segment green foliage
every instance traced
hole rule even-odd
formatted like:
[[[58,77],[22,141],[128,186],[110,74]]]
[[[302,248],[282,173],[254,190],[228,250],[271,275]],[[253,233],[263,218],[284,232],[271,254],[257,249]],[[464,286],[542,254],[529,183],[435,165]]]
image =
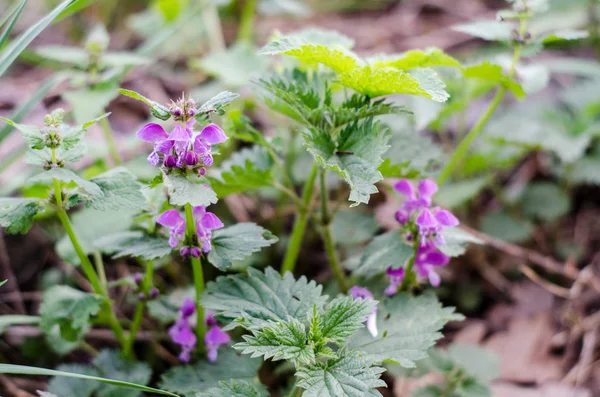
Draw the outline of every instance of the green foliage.
[[[494,20],[481,20],[466,24],[456,25],[452,27],[453,30],[471,35],[485,40],[496,41],[502,41],[506,42],[510,40],[512,36],[512,26],[509,24]]]
[[[390,299],[385,300],[378,305],[377,322],[378,336],[374,337],[365,329],[359,331],[351,340],[349,346],[353,349],[360,351],[365,358],[376,362],[389,361],[397,363],[406,368],[415,368],[415,362],[427,357],[427,350],[442,336],[439,331],[448,321],[461,320],[462,316],[454,313],[454,307],[442,308],[436,297],[432,294],[428,294],[417,297],[412,297],[406,294],[399,294]]]
[[[528,185],[522,196],[521,201],[522,210],[525,215],[535,219],[539,219],[548,222],[554,221],[565,215],[569,212],[571,206],[569,196],[555,184],[547,182],[538,182]]]
[[[113,254],[113,258],[117,258],[129,256],[140,258],[144,260],[151,260],[167,256],[172,250],[167,240],[158,237],[144,236],[143,232],[135,231],[118,232],[99,238],[94,241],[94,246],[102,252]]]
[[[249,382],[232,379],[233,380],[219,382],[219,386],[203,392],[197,393],[194,397],[268,397],[269,393],[264,386]]]
[[[90,203],[91,207],[100,210],[118,210],[122,209],[141,210],[145,205],[145,198],[141,192],[141,185],[137,182],[136,178],[130,171],[123,167],[117,167],[93,178],[89,181],[99,186],[103,194],[101,198],[94,200]]]
[[[0,37],[0,47],[2,47],[8,38],[16,22],[20,16],[24,8],[27,3],[27,0],[21,0],[21,2],[14,5],[14,7],[8,11],[0,24],[0,28],[4,28]]]
[[[447,54],[442,50],[438,48],[433,47],[422,50],[411,50],[398,55],[385,55],[374,57],[371,63],[373,66],[380,67],[391,67],[403,70],[408,70],[416,68],[423,68],[438,67],[442,66],[447,67],[461,68],[460,62],[451,56]]]
[[[149,383],[152,373],[151,368],[145,363],[123,359],[119,352],[112,350],[103,350],[93,359],[93,365],[97,368],[100,375],[104,377],[134,384],[146,385]],[[96,392],[99,397],[139,397],[143,394],[141,390],[129,389],[120,389],[118,386],[105,384],[100,386]]]
[[[98,387],[98,383],[84,379],[54,376],[50,381],[48,385],[48,391],[56,395],[67,397],[90,397]],[[98,376],[97,370],[91,366],[76,364],[62,364],[55,369],[60,372],[78,374],[88,376]]]
[[[156,102],[151,100],[140,94],[134,91],[125,89],[119,89],[118,92],[123,95],[140,101],[144,103],[150,107],[152,115],[157,118],[163,120],[168,120],[171,116],[168,108]]]
[[[347,341],[355,332],[364,327],[363,323],[365,319],[374,309],[375,302],[371,300],[356,300],[351,297],[339,297],[330,302],[322,313],[313,314],[313,321],[311,321],[313,339],[317,334],[327,343],[332,343],[343,346]],[[313,326],[318,323],[318,327]]]
[[[243,356],[230,349],[225,349],[219,356],[217,363],[209,363],[205,361],[200,361],[193,365],[174,367],[163,374],[160,384],[160,388],[188,397],[197,397],[196,393],[206,391],[215,387],[219,387],[221,381],[231,382],[232,380],[246,382],[253,384],[258,370],[261,364],[260,360],[253,359],[248,356]]]
[[[259,74],[259,75],[267,69],[268,63],[266,59],[257,55],[255,47],[245,42],[239,42],[224,50],[210,53],[193,64],[206,73],[219,79],[226,87],[239,87],[247,84],[254,75]]]
[[[483,241],[460,228],[446,228],[443,232],[445,243],[438,248],[446,255],[452,257],[456,257],[464,254],[468,245],[471,244],[483,244]]]
[[[207,101],[199,108],[199,112],[196,118],[201,120],[209,114],[214,113],[223,114],[226,107],[232,102],[239,97],[239,94],[234,93],[227,91],[223,91],[211,98]]]
[[[34,50],[36,54],[46,59],[69,64],[82,68],[86,68],[90,61],[90,55],[85,49],[76,47],[57,45],[40,46]],[[102,54],[99,58],[99,63],[97,66],[99,70],[112,67],[143,65],[151,62],[150,59],[139,55],[127,52],[109,52]]]
[[[87,121],[95,118],[100,114],[104,113],[104,109],[108,106],[110,102],[118,96],[117,85],[113,84],[109,84],[91,88],[84,88],[67,92],[62,95],[65,101],[69,103],[73,110],[73,115],[77,124],[83,124]]]
[[[243,259],[258,251],[262,248],[267,247],[277,242],[279,239],[267,230],[253,223],[239,223],[235,225],[214,231],[211,240],[212,248],[208,255],[209,262],[219,269],[224,271],[228,269],[235,261]]]
[[[346,246],[352,246],[368,242],[380,227],[373,215],[352,210],[341,210],[336,213],[333,219],[332,226],[332,233],[336,242],[341,245]]]
[[[440,190],[436,195],[436,202],[437,202],[444,207],[449,208],[456,208],[466,203],[470,200],[475,197],[488,185],[490,178],[485,176],[460,181],[443,185]]]
[[[372,366],[370,362],[356,353],[350,353],[339,358],[330,359],[323,363],[319,362],[312,365],[302,367],[297,373],[298,380],[298,386],[306,390],[301,394],[305,397],[379,397],[382,395],[374,388],[386,386],[385,382],[379,378],[381,374],[385,371],[382,367]]]
[[[164,175],[164,183],[167,188],[169,196],[169,201],[172,205],[179,206],[183,206],[188,203],[194,206],[207,206],[216,203],[218,199],[216,194],[208,185],[196,183],[181,175]]]
[[[501,66],[486,61],[482,63],[466,67],[463,70],[464,77],[471,78],[480,79],[503,85],[513,93],[516,97],[520,99],[524,97],[525,93],[522,86],[518,82],[506,75],[505,75]]]
[[[64,168],[54,168],[41,173],[31,178],[28,182],[33,183],[52,184],[54,179],[56,179],[67,184],[73,183],[77,187],[77,192],[91,201],[103,198],[104,194],[101,189],[97,184],[86,180],[80,177],[72,171]]]
[[[17,198],[0,198],[0,226],[6,228],[6,232],[12,234],[26,234],[33,225],[33,217],[45,208],[39,199]]]
[[[414,255],[414,249],[411,245],[407,244],[398,230],[392,230],[374,238],[365,249],[357,268],[353,270],[354,274],[366,277],[370,277],[381,274],[389,267],[396,269],[404,267],[409,259]]]

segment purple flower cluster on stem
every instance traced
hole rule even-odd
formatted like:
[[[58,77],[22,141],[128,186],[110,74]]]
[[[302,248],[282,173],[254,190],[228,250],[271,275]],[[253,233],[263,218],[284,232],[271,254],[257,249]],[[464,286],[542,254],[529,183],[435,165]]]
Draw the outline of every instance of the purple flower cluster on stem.
[[[199,258],[202,252],[207,253],[211,250],[211,242],[212,230],[221,228],[225,225],[221,221],[215,214],[206,211],[206,207],[202,206],[197,206],[193,208],[193,215],[196,226],[198,247],[189,242],[180,248],[180,255],[185,256],[189,255]],[[164,212],[157,218],[157,223],[169,229],[169,243],[172,248],[176,248],[185,240],[186,228],[186,221],[177,210],[172,209]]]

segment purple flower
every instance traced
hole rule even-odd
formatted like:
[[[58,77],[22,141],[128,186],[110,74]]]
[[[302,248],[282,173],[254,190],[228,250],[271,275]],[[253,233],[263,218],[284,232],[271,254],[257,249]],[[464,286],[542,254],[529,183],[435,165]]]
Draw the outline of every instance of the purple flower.
[[[386,274],[390,277],[390,283],[388,287],[384,291],[385,295],[391,296],[395,295],[398,291],[398,289],[401,285],[405,277],[405,268],[393,269],[391,267],[386,270]]]
[[[421,245],[425,245],[428,239],[432,238],[438,246],[444,245],[445,241],[442,233],[444,228],[457,226],[459,223],[458,219],[449,211],[439,207],[435,207],[431,209],[425,209],[420,213],[415,222],[418,227]]]
[[[401,209],[407,214],[408,217],[412,217],[415,213],[424,208],[427,208],[431,206],[431,197],[437,192],[438,188],[435,182],[430,179],[426,179],[419,182],[416,194],[411,182],[406,179],[401,179],[394,185],[394,189],[399,193],[405,196],[405,200]]]
[[[417,275],[420,280],[428,279],[430,284],[435,287],[439,286],[441,281],[439,276],[435,271],[435,267],[439,267],[447,265],[451,259],[437,249],[436,245],[433,242],[429,241],[424,245],[420,245],[417,252],[414,265]]]
[[[365,288],[354,286],[350,289],[350,293],[353,299],[374,300],[374,298],[371,292]],[[376,317],[377,313],[377,307],[375,306],[372,311],[367,317],[366,321],[367,325],[367,329],[373,337],[377,337],[378,334]]]
[[[212,230],[220,228],[224,226],[218,217],[214,214],[206,211],[205,206],[197,206],[192,208],[195,223],[196,221],[196,228],[198,240],[203,252],[208,253],[211,249],[211,242]],[[158,217],[157,222],[161,225],[169,228],[169,243],[172,248],[175,248],[185,240],[186,221],[177,210],[172,209],[166,211]],[[197,247],[188,247],[185,246],[180,249],[180,254],[184,256],[189,255],[199,257],[202,251]]]
[[[213,314],[209,313],[206,319],[206,325],[210,327],[204,338],[205,344],[207,351],[207,357],[210,362],[216,361],[218,353],[218,349],[220,345],[228,344],[231,340],[229,335],[225,332],[218,326]]]
[[[179,360],[186,363],[190,361],[190,355],[196,345],[197,339],[190,325],[190,317],[196,312],[195,303],[190,298],[186,298],[180,309],[178,318],[173,326],[169,328],[168,332],[173,342],[181,346],[181,352],[179,356]]]

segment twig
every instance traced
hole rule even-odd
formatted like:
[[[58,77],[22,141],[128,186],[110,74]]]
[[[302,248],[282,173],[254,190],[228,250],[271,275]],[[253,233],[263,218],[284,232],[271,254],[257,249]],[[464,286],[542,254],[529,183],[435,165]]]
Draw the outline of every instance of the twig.
[[[568,299],[570,295],[568,288],[561,287],[546,280],[540,276],[532,269],[526,265],[521,265],[520,270],[525,276],[535,283],[539,285],[551,293],[564,299]]]

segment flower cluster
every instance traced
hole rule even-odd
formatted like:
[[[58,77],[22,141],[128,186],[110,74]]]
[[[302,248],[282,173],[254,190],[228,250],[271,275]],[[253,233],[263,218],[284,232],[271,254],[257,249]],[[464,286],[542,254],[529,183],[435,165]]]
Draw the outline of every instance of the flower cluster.
[[[350,293],[353,299],[374,300],[374,298],[371,292],[365,288],[357,286],[354,286],[350,289]],[[367,317],[366,322],[367,328],[369,332],[373,337],[377,337],[378,333],[377,326],[377,317],[376,319],[377,311],[377,307],[375,306],[372,312]]]
[[[179,360],[186,363],[190,361],[190,355],[196,346],[197,340],[190,323],[190,319],[196,312],[196,308],[194,302],[190,298],[186,298],[179,311],[178,318],[173,326],[168,331],[173,342],[181,346],[181,352],[179,356]],[[204,338],[205,344],[207,351],[207,357],[210,362],[216,361],[218,353],[219,346],[230,343],[231,338],[217,324],[212,314],[209,314],[205,320],[205,322],[209,329]]]
[[[207,212],[205,206],[197,206],[193,208],[193,214],[197,235],[197,241],[191,242],[186,242],[190,245],[185,245],[180,248],[180,255],[187,256],[200,257],[202,252],[207,253],[211,250],[211,242],[212,230],[224,227],[224,225],[216,215],[210,212]],[[164,212],[157,218],[157,223],[168,228],[170,236],[169,243],[172,248],[179,246],[185,239],[186,225],[186,221],[177,210],[173,209]]]

